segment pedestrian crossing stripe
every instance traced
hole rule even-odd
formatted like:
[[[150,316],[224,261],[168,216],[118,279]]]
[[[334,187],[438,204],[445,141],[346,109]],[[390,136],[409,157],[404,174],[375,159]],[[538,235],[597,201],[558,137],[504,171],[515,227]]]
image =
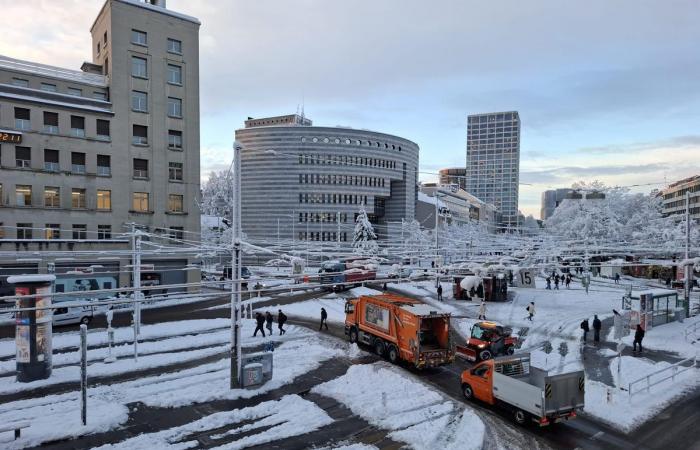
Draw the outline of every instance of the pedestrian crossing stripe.
[[[545,384],[545,394],[546,398],[551,398],[552,396],[552,385],[548,383],[549,384]]]
[[[580,377],[579,380],[579,389],[580,391],[584,391],[585,387],[585,381],[583,377]]]

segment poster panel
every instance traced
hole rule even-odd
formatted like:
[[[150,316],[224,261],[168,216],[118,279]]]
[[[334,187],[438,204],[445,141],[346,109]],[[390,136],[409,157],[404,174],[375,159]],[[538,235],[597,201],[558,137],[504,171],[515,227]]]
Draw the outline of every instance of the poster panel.
[[[374,326],[386,332],[390,331],[389,330],[389,311],[386,309],[371,303],[367,302],[365,308],[365,320],[367,324]]]
[[[31,361],[30,346],[30,325],[18,325],[16,328],[16,361],[19,363],[28,363]]]

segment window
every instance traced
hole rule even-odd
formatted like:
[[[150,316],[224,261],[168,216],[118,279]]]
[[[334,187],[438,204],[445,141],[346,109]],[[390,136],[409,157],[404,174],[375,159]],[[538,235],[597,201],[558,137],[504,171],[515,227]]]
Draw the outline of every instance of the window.
[[[167,42],[167,50],[169,53],[182,54],[182,44],[180,40],[173,39],[168,37]]]
[[[132,210],[139,212],[149,212],[149,194],[142,192],[134,192],[132,199]]]
[[[86,168],[85,159],[86,161],[85,153],[73,152],[71,154],[71,172],[78,174],[82,174],[86,173]]]
[[[97,175],[104,176],[111,176],[111,157],[108,155],[97,155]]]
[[[132,144],[137,145],[148,145],[147,133],[148,129],[147,126],[139,125],[133,125]]]
[[[58,134],[59,130],[58,125],[58,119],[59,121],[58,113],[52,112],[48,112],[44,111],[43,114],[43,120],[44,122],[43,127],[43,131],[47,133]]]
[[[28,80],[24,79],[17,78],[13,78],[12,81],[12,85],[20,87],[29,87],[29,84]]]
[[[134,44],[144,46],[148,45],[147,44],[147,33],[142,31],[132,29],[131,32],[131,43]]]
[[[133,111],[144,112],[148,112],[148,97],[147,93],[138,91],[132,91],[131,96],[131,107]]]
[[[177,98],[168,97],[168,117],[182,118],[182,100]]]
[[[97,238],[98,240],[111,239],[111,225],[98,225]],[[105,287],[106,289],[106,284]]]
[[[110,121],[101,119],[97,119],[96,122],[97,139],[101,140],[110,141]]]
[[[172,238],[182,241],[184,238],[184,228],[182,227],[177,226],[173,226],[171,227],[170,228],[170,234]]]
[[[107,96],[105,92],[100,92],[96,91],[94,92],[93,93],[93,98],[97,100],[106,101],[107,101]]]
[[[73,232],[73,239],[83,240],[87,239],[87,225],[83,224],[75,224],[72,226]]]
[[[183,195],[175,194],[170,194],[169,197],[168,206],[170,212],[183,212]]]
[[[105,31],[103,35],[103,41],[106,47],[107,41],[107,31]]]
[[[97,210],[111,210],[111,190],[97,190]]]
[[[57,90],[57,88],[55,84],[47,83],[41,83],[41,90],[49,92],[56,92]]]
[[[32,239],[32,230],[33,224],[31,223],[17,223],[17,239]]]
[[[71,116],[71,135],[75,137],[85,137],[85,118],[81,116]]]
[[[22,130],[28,130],[31,128],[30,119],[30,110],[25,108],[14,107],[15,117],[15,128]]]
[[[86,208],[86,190],[82,188],[73,188],[71,194],[71,207],[74,209],[82,209]]]
[[[44,149],[44,169],[48,171],[54,172],[58,172],[60,168],[59,165],[59,150]]]
[[[182,85],[182,67],[177,65],[171,64],[167,64],[167,82],[171,84]]]
[[[49,240],[52,239],[60,239],[60,224],[46,224],[46,226],[44,230],[45,235],[45,239]]]
[[[183,179],[183,163],[175,162],[169,162],[169,180],[182,181]]]
[[[32,186],[28,185],[16,185],[16,206],[32,206]]]
[[[171,149],[182,149],[183,142],[182,137],[182,132],[175,130],[168,130],[168,147]]]
[[[16,166],[18,168],[30,168],[31,162],[31,150],[29,147],[25,147],[15,146]]]
[[[44,189],[44,206],[50,208],[56,208],[60,207],[60,188],[56,187],[46,186]]]
[[[132,76],[137,77],[143,78],[147,78],[148,74],[147,67],[147,60],[143,58],[132,56]]]
[[[142,159],[133,159],[133,178],[148,178],[148,160]]]
[[[67,94],[73,96],[78,96],[78,97],[82,96],[82,89],[77,88],[73,88],[69,87],[67,90]]]

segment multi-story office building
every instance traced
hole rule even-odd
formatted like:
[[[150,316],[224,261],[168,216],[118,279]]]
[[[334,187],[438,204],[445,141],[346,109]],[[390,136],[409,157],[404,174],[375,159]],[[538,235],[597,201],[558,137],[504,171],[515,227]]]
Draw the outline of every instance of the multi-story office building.
[[[493,204],[501,213],[504,226],[516,226],[518,221],[519,166],[520,158],[520,119],[517,111],[504,112],[470,115],[468,121],[466,169],[467,182],[466,190],[485,202]]]
[[[564,188],[560,189],[556,189],[544,191],[541,196],[541,203],[540,220],[546,220],[554,214],[554,210],[560,205],[563,200],[567,198],[567,195],[573,192],[573,190],[569,188]]]
[[[426,228],[434,228],[435,223],[434,214],[435,203],[434,196],[438,196],[440,203],[438,210],[440,223],[460,225],[470,222],[480,222],[491,232],[497,232],[500,215],[496,208],[460,188],[457,184],[446,184],[425,183],[420,186],[420,194],[433,198],[429,200],[420,195],[416,211],[416,219]]]
[[[445,168],[439,170],[439,185],[458,185],[460,189],[466,190],[466,168]]]
[[[196,200],[199,194],[199,85],[198,20],[166,9],[164,1],[106,0],[91,28],[91,61],[83,64],[80,71],[0,56],[0,217],[1,249],[77,250],[86,248],[103,250],[129,248],[128,240],[120,236],[132,222],[152,232],[181,238],[185,231],[198,233],[200,228]],[[170,275],[182,278],[185,272],[172,271]],[[102,261],[99,265],[116,266],[117,262]],[[65,262],[67,268],[79,263]],[[44,269],[29,266],[28,271]]]
[[[665,189],[661,193],[663,200],[662,213],[667,216],[678,216],[679,221],[686,212],[686,194],[689,193],[689,211],[691,219],[696,221],[700,221],[700,175],[695,176],[680,180],[671,184]]]
[[[407,139],[383,133],[347,128],[313,126],[311,121],[297,114],[260,119],[250,119],[245,122],[245,128],[236,130],[236,138],[242,145],[241,173],[242,193],[242,230],[251,238],[276,239],[279,230],[281,239],[352,242],[355,217],[361,208],[365,209],[380,238],[384,236],[389,223],[400,223],[402,219],[413,220],[417,193],[419,146]],[[278,228],[278,219],[282,225]]]

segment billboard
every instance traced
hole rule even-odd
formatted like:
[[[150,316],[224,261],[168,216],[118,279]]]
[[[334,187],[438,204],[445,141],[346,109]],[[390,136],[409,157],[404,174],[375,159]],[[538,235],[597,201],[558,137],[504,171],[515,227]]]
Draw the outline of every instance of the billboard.
[[[389,330],[389,310],[374,304],[367,302],[365,308],[365,322],[369,325],[374,326],[386,332],[390,331]]]

